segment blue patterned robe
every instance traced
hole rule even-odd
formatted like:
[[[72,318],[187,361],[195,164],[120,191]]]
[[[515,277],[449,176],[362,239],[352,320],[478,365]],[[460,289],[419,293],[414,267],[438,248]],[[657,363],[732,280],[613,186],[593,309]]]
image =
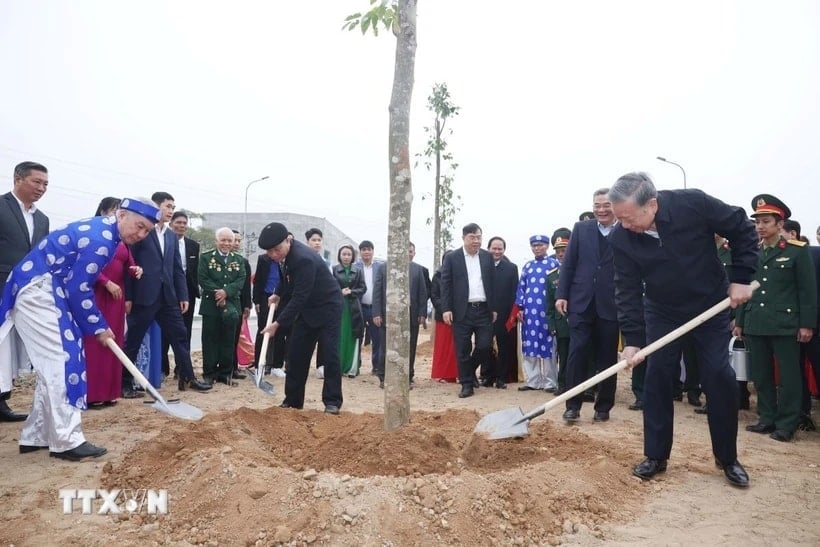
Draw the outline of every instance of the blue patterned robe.
[[[521,327],[522,349],[523,355],[529,357],[548,358],[552,357],[552,336],[549,330],[546,312],[547,298],[547,273],[561,264],[553,256],[530,260],[523,266],[516,296],[516,303],[523,314],[523,321]]]

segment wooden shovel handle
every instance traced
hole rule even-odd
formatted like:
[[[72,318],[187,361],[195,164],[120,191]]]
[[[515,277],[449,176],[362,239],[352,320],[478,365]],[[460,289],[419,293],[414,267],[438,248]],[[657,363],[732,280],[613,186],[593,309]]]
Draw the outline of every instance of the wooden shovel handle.
[[[266,332],[263,336],[263,339],[260,350],[260,355],[258,361],[258,367],[263,367],[267,365],[266,359],[267,351],[270,339],[270,335]],[[270,326],[273,321],[274,312],[277,304],[274,304],[269,306],[268,312],[266,320],[266,327]]]
[[[154,399],[167,407],[167,402],[151,384],[147,379],[117,344],[114,338],[108,338],[105,342],[108,348],[116,355],[119,360],[138,382]]]

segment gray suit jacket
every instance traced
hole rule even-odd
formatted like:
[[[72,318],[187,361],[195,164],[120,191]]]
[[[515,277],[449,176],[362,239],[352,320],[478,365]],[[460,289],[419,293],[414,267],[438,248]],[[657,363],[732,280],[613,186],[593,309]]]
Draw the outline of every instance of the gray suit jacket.
[[[49,218],[38,209],[34,214],[34,220],[33,241],[29,239],[29,235],[23,215],[19,205],[12,193],[8,192],[0,197],[0,290],[1,292],[11,271],[18,262],[42,239],[49,233]]]
[[[412,261],[409,264],[409,309],[411,322],[417,322],[419,317],[427,317],[427,301],[429,297],[427,290],[427,285],[423,267]],[[374,281],[372,311],[373,316],[386,317],[387,306],[386,297],[386,288],[387,264],[385,263],[374,272]]]

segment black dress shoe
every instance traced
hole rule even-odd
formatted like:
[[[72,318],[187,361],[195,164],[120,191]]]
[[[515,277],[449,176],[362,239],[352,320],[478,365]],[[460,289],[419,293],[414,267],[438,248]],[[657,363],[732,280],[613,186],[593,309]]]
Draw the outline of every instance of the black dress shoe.
[[[810,415],[806,414],[801,414],[798,423],[797,429],[804,431],[816,431],[817,427],[814,421]]]
[[[784,430],[776,429],[768,436],[772,439],[782,442],[788,442],[792,441],[794,437],[794,433]]]
[[[494,383],[494,380],[490,378],[484,378],[483,380],[482,378],[478,385],[482,387],[492,387]]]
[[[527,385],[522,386],[518,387],[518,391],[527,391],[536,390],[536,388],[531,387]]]
[[[724,471],[727,481],[734,486],[743,487],[749,487],[749,478],[747,473],[740,463],[736,459],[733,463],[726,465],[721,464],[718,460],[715,460],[716,466]]]
[[[338,406],[332,405],[326,405],[324,411],[325,413],[333,415],[339,415],[340,413],[340,409]]]
[[[575,409],[568,409],[563,413],[562,417],[565,421],[572,422],[578,421],[580,418],[580,411]]]
[[[677,401],[678,402],[682,402],[683,400],[683,395],[684,394],[681,393],[673,395],[673,400]]]
[[[465,384],[464,384],[461,389],[460,393],[458,395],[459,398],[466,398],[470,397],[474,395],[474,389],[471,385]]]
[[[50,452],[50,456],[53,457],[73,461],[79,461],[85,458],[92,457],[98,457],[107,453],[107,449],[102,447],[98,447],[88,442],[84,442],[79,446],[67,451],[61,452]]]
[[[775,428],[774,424],[764,424],[759,422],[752,425],[745,426],[746,431],[763,434],[764,433],[770,433],[774,432],[776,428]]]
[[[694,413],[704,415],[708,413],[708,404],[704,404],[703,406],[694,409]]]
[[[500,380],[497,380],[495,384],[495,387],[498,389],[507,389],[507,384],[504,382]]]
[[[122,398],[128,399],[143,398],[145,393],[139,392],[135,390],[130,386],[128,387],[123,387],[122,392]]]
[[[211,390],[213,386],[208,383],[200,381],[195,378],[189,380],[179,379],[178,383],[178,387],[179,391],[184,391],[189,388],[192,390],[202,392],[206,391]]]
[[[285,401],[284,401],[279,405],[281,409],[282,408],[291,408],[300,410],[304,407],[300,406],[293,405]]]
[[[543,389],[543,391],[547,393],[555,393],[557,389],[558,388],[552,387],[548,387]]]
[[[608,411],[595,411],[593,418],[594,422],[604,422],[609,420],[610,416]]]
[[[696,407],[701,407],[701,402],[700,397],[699,395],[691,394],[687,394],[687,400],[688,404],[689,404]]]
[[[8,406],[5,400],[0,399],[0,422],[14,422],[25,421],[29,415],[13,412]]]
[[[237,370],[232,371],[232,378],[235,379],[246,379],[248,375],[244,373]]]
[[[637,411],[641,411],[644,409],[644,405],[642,400],[638,399],[636,399],[634,403],[630,404],[628,407],[629,410]]]
[[[19,453],[24,454],[34,452],[43,449],[48,449],[48,446],[21,445],[19,445]]]
[[[633,475],[645,480],[651,479],[658,474],[666,471],[667,467],[667,460],[658,460],[647,458],[633,468]]]

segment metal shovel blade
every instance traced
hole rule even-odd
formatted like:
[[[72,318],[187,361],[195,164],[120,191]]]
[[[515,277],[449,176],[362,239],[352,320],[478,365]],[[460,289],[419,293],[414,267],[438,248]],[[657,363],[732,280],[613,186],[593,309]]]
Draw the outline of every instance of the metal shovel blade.
[[[252,377],[248,376],[255,384],[260,389],[269,395],[276,395],[275,387],[268,381],[263,379],[264,371],[267,365],[266,360],[267,351],[270,340],[270,335],[266,332],[263,337],[263,341],[260,349],[260,353],[256,370],[256,374]],[[272,325],[275,306],[275,304],[269,307],[266,322],[266,326]]]
[[[493,412],[483,417],[476,426],[474,432],[481,434],[487,439],[494,440],[508,438],[521,438],[529,435],[528,423],[529,423],[520,407],[515,407]]]
[[[183,419],[197,421],[201,419],[204,415],[202,410],[190,404],[180,401],[169,403],[163,400],[156,400],[151,405],[154,409],[172,416]]]

